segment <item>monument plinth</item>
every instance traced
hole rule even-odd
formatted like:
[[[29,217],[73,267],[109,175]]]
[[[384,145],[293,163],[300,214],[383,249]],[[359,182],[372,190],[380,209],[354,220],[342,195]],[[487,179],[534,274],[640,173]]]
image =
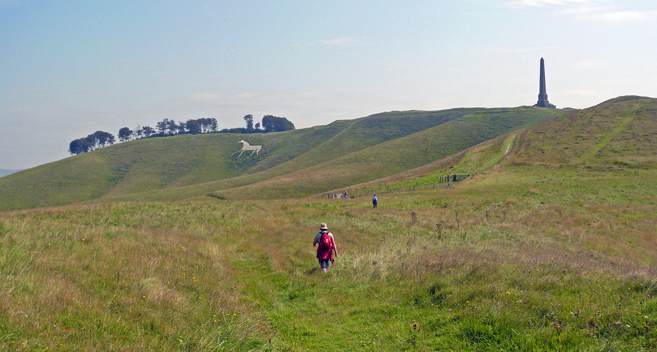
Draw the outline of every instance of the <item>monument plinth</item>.
[[[546,91],[546,84],[545,75],[544,60],[545,59],[541,58],[540,63],[540,85],[538,98],[538,102],[533,106],[548,108],[556,108],[555,105],[549,103],[548,98]]]

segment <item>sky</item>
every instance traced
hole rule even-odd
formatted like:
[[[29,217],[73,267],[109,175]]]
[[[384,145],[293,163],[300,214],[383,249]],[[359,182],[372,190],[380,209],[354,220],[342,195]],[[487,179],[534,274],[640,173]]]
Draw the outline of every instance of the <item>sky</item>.
[[[74,1],[0,0],[0,169],[24,169],[66,158],[69,142],[100,130],[116,135],[121,127],[152,126],[165,118],[179,120],[215,117],[220,128],[244,127],[243,115],[252,114],[258,123],[265,114],[287,117],[298,129],[395,110],[438,110],[462,107],[511,107],[535,104],[538,98],[540,57],[545,59],[548,100],[558,107],[587,108],[621,95],[657,96],[657,1],[637,0],[469,0],[398,1],[384,0],[214,1]]]

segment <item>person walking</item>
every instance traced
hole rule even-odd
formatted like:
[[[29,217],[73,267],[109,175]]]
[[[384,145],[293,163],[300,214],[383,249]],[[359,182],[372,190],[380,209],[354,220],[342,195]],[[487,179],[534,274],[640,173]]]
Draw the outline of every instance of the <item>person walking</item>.
[[[373,198],[372,199],[373,208],[377,208],[378,199],[376,195],[374,194]]]
[[[322,223],[320,226],[320,231],[316,234],[314,239],[313,246],[318,246],[317,251],[317,257],[320,265],[323,271],[327,273],[329,266],[329,262],[334,263],[333,252],[335,252],[335,257],[339,256],[338,255],[338,251],[334,240],[334,236],[328,231],[328,227],[326,223]]]

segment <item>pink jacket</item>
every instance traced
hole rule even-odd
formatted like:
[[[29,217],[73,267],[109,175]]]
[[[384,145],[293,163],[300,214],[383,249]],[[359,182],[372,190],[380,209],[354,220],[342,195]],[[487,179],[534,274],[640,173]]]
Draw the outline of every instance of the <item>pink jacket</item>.
[[[331,242],[329,249],[323,249],[318,246],[317,253],[317,258],[321,260],[329,259],[332,263],[334,262],[333,253],[335,246],[333,239],[330,236]]]

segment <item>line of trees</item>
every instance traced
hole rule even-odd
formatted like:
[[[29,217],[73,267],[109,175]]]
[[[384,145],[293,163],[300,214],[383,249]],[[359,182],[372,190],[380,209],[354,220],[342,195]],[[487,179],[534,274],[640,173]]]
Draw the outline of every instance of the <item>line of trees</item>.
[[[75,155],[91,151],[107,146],[114,144],[115,138],[111,133],[100,131],[94,132],[96,133],[91,134],[86,137],[74,140],[70,143],[69,148],[69,152],[74,155]]]
[[[250,114],[243,117],[246,124],[246,128],[239,128],[223,129],[218,133],[241,133],[245,134],[254,133],[260,133],[281,132],[289,130],[295,130],[295,125],[284,117],[278,117],[271,115],[265,115],[262,119],[262,123],[259,122],[254,124],[254,120],[253,115]]]
[[[262,123],[254,123],[252,114],[244,116],[246,128],[235,128],[218,130],[217,120],[214,118],[201,118],[178,122],[166,118],[160,122],[156,123],[155,128],[148,126],[138,126],[133,130],[127,127],[121,128],[118,133],[118,137],[119,141],[124,142],[142,138],[161,137],[171,136],[181,134],[226,133],[259,133],[280,132],[295,129],[295,125],[284,117],[278,117],[271,115],[265,115],[262,119]],[[108,132],[98,131],[88,136],[72,141],[69,146],[69,153],[76,155],[114,144],[116,138]]]
[[[172,119],[165,119],[157,123],[155,128],[148,126],[138,126],[134,131],[127,127],[124,127],[119,130],[118,137],[121,142],[124,142],[136,139],[155,137],[162,137],[171,136],[179,134],[193,134],[217,132],[217,120],[213,118],[209,118],[191,119],[186,122],[182,121],[178,123]]]

